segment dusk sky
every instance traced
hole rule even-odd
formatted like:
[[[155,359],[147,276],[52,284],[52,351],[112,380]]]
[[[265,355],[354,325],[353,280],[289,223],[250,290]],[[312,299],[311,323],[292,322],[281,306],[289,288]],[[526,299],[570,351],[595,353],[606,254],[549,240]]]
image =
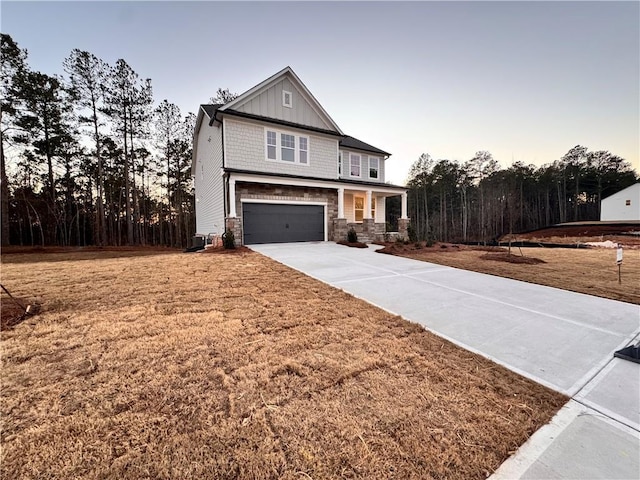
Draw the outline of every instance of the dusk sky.
[[[49,74],[62,73],[62,61],[75,48],[87,50],[111,64],[121,57],[142,77],[151,78],[156,104],[166,98],[186,112],[195,111],[222,87],[240,94],[289,64],[344,132],[393,154],[387,165],[387,181],[404,184],[411,164],[424,152],[437,159],[468,160],[479,150],[488,150],[505,167],[516,161],[540,165],[558,159],[577,143],[593,150],[608,150],[627,159],[638,172],[640,168],[640,2],[626,2],[286,2],[1,2],[1,29],[29,51],[29,67]]]

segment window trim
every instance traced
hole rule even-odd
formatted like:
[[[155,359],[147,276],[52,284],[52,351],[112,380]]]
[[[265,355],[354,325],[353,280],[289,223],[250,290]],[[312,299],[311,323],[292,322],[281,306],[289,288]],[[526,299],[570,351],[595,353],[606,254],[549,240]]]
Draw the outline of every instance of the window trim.
[[[368,162],[369,172],[368,170],[369,178],[372,179],[379,180],[380,178],[380,158],[378,157],[369,156],[368,158]],[[371,166],[371,161],[376,159],[377,163],[377,167],[375,168],[376,174],[375,178],[371,176],[372,167]]]
[[[282,104],[283,106],[288,108],[292,108],[292,103],[293,99],[292,92],[284,90],[282,92]],[[286,100],[288,94],[289,102],[286,101]]]
[[[278,163],[290,165],[294,165],[309,166],[311,162],[310,141],[310,137],[307,135],[301,135],[291,131],[277,129],[264,126],[264,157],[266,162]],[[294,137],[294,161],[282,160],[282,145],[281,136],[282,134],[289,135]],[[276,157],[275,159],[269,158],[268,153],[268,132],[274,132],[276,137],[275,149]],[[300,138],[306,138],[307,154],[307,162],[305,163],[300,162]]]
[[[363,223],[364,218],[365,220],[364,214],[366,210],[365,205],[366,207],[366,195],[359,193],[353,193],[353,213],[354,223]],[[376,218],[376,214],[375,216],[377,202],[376,199],[377,197],[375,195],[371,195],[371,219],[373,219],[375,224]],[[362,215],[362,220],[357,220],[356,214],[356,210],[361,210],[356,208],[356,198],[361,198],[363,202]]]
[[[362,178],[362,155],[353,153],[349,153],[349,177],[356,178]],[[353,175],[352,170],[353,164],[352,162],[354,157],[358,157],[358,166],[359,174],[357,175]]]

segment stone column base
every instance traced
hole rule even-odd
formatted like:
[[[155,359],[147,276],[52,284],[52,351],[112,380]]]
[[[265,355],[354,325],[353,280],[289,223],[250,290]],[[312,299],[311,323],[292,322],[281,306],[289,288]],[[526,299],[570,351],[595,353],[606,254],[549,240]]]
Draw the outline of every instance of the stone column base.
[[[337,218],[333,220],[333,235],[331,240],[337,242],[341,240],[347,240],[347,233],[348,229],[347,222],[346,218]]]
[[[231,230],[234,235],[234,242],[236,246],[242,245],[243,231],[242,226],[242,222],[241,218],[237,217],[227,217],[225,220],[225,230]]]
[[[408,240],[408,228],[410,223],[410,219],[405,219],[399,218],[398,221],[398,231],[399,237],[405,240]]]

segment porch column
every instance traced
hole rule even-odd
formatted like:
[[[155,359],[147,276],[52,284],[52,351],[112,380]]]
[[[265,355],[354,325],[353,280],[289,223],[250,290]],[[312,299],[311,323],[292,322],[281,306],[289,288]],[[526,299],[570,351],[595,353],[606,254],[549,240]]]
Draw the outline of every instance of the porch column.
[[[401,218],[404,219],[408,219],[407,212],[407,194],[405,191],[401,196]]]
[[[345,188],[341,187],[337,189],[338,191],[338,207],[337,218],[345,218],[344,213],[344,189]]]
[[[229,179],[229,217],[234,218],[237,216],[236,211],[236,183],[235,179]]]
[[[364,218],[369,219],[371,218],[371,204],[372,194],[371,190],[367,190],[366,193],[365,199],[365,203]]]

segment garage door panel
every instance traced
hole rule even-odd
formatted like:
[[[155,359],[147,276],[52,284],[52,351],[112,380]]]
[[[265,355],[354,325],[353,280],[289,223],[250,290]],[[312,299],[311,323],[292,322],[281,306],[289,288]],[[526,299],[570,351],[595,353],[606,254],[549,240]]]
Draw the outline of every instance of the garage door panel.
[[[243,218],[244,244],[293,242],[306,241],[324,241],[324,207],[320,205],[304,205],[249,203],[243,203]]]

